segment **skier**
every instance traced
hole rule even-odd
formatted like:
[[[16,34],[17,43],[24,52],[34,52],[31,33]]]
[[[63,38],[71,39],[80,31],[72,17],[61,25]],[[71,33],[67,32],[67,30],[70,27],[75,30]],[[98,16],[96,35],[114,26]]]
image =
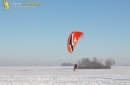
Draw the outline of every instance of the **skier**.
[[[76,68],[77,70],[77,64],[75,62],[74,67],[74,72]]]

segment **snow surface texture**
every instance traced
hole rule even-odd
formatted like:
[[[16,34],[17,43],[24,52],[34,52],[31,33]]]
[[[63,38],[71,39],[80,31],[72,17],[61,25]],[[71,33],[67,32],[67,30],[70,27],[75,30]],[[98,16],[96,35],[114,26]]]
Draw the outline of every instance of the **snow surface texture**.
[[[73,71],[73,67],[69,66],[70,67],[62,66],[25,66],[17,67],[13,66],[15,67],[0,67],[0,85],[130,85],[130,66],[115,66],[111,68],[113,69],[78,69],[77,71]]]

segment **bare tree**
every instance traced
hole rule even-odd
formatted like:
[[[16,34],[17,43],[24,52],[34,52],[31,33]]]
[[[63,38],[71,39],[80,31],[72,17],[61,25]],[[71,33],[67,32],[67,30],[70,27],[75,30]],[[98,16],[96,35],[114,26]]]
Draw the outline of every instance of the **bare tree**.
[[[81,61],[79,59],[78,64],[78,68],[81,69],[110,69],[111,67],[111,66],[115,64],[115,61],[113,59],[109,58],[106,60],[105,59],[105,64],[106,65],[102,64],[102,60],[100,58],[100,62],[97,58],[94,57],[92,61],[90,59],[86,58],[82,58]]]
[[[99,68],[98,65],[99,67],[98,59],[94,57],[93,60],[93,68],[95,69]]]
[[[115,63],[115,61],[113,59],[109,58],[105,61],[106,67],[106,68],[110,69],[112,65],[116,64]]]

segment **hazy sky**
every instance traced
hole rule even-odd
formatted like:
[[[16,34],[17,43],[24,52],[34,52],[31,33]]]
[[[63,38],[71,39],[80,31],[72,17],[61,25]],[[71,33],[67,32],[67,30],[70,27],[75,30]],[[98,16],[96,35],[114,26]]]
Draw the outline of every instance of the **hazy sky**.
[[[96,57],[104,60],[108,58],[112,58],[116,61],[116,65],[129,64],[130,66],[130,0],[9,0],[10,3],[17,2],[41,2],[42,6],[34,8],[13,8],[12,7],[10,11],[6,11],[3,6],[3,0],[0,0],[0,22],[1,20],[0,29],[0,65],[59,65],[64,62],[65,63],[69,62],[70,63],[74,63],[78,60],[82,58],[91,58]],[[67,48],[67,41],[69,34],[73,31],[80,31],[84,32],[84,37],[80,39],[77,45],[72,54],[68,53]]]

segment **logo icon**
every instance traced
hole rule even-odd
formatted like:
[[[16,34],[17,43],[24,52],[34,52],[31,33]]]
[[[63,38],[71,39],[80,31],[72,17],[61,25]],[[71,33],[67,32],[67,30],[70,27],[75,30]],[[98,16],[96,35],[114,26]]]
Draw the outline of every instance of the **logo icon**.
[[[4,6],[5,10],[10,10],[10,9],[9,5],[8,0],[4,0],[3,4],[4,2]]]

